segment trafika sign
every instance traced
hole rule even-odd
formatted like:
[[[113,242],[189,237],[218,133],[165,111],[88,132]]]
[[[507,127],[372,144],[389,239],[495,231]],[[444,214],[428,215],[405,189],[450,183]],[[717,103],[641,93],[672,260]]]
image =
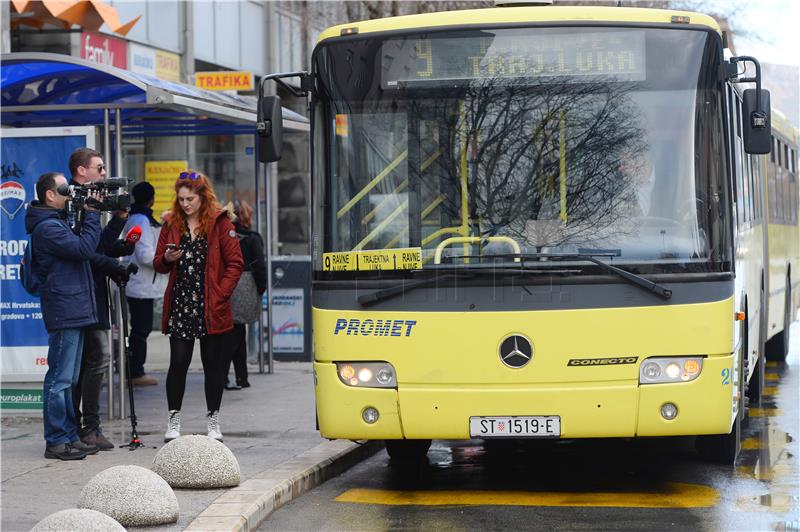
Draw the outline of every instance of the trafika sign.
[[[105,65],[117,67],[123,69],[127,69],[127,42],[103,35],[87,32],[83,32],[81,36],[80,53],[80,57],[89,61]]]
[[[200,88],[208,90],[219,90],[248,91],[254,90],[254,77],[252,72],[240,71],[213,71],[209,72],[196,72],[195,77],[195,85]]]

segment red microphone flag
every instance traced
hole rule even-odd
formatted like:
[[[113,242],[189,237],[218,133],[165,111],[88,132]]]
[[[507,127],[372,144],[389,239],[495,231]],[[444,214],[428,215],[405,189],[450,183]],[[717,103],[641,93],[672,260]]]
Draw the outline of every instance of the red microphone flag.
[[[134,244],[139,241],[141,237],[142,231],[140,226],[136,225],[129,230],[125,237],[126,242]]]

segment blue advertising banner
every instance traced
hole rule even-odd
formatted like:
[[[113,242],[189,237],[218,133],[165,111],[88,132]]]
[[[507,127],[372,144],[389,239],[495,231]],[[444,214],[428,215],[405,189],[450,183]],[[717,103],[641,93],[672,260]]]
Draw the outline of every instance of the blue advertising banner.
[[[0,163],[2,174],[0,186],[0,344],[2,348],[0,376],[3,382],[42,381],[47,369],[47,334],[43,325],[39,298],[27,294],[19,280],[19,265],[27,243],[25,224],[26,209],[35,196],[35,183],[41,174],[51,171],[63,172],[69,179],[68,159],[71,152],[80,146],[94,147],[94,128],[36,128],[15,130],[3,129]]]

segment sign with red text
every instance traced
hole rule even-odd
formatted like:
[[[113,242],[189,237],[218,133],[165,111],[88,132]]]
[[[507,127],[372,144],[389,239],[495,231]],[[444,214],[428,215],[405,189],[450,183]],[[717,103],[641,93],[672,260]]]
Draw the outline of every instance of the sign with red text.
[[[81,35],[80,50],[80,57],[92,62],[104,65],[117,67],[123,69],[127,69],[127,42],[104,35],[84,31]]]

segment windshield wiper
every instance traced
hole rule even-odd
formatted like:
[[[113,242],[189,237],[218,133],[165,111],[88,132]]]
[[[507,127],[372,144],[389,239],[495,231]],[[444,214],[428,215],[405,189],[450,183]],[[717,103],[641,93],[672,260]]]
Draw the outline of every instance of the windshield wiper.
[[[646,290],[664,299],[670,299],[673,291],[660,284],[652,281],[641,276],[622,269],[596,258],[597,256],[608,257],[618,256],[618,252],[603,252],[594,253],[560,254],[539,253],[527,254],[512,253],[508,254],[494,254],[486,256],[474,255],[454,256],[453,259],[478,258],[508,258],[521,260],[520,267],[531,267],[525,264],[525,260],[536,260],[545,263],[551,261],[585,260],[597,265],[605,270],[621,277],[629,282]]]
[[[458,266],[456,270],[449,266],[446,271],[442,268],[419,270],[414,272],[431,274],[430,277],[410,282],[406,282],[386,288],[373,291],[358,297],[358,303],[365,307],[372,305],[408,291],[437,282],[460,278],[472,279],[479,275],[494,275],[499,274],[504,275],[513,274],[534,275],[567,274],[581,273],[579,269],[564,269],[552,270],[532,269],[524,267],[506,268],[493,268],[470,266]]]

